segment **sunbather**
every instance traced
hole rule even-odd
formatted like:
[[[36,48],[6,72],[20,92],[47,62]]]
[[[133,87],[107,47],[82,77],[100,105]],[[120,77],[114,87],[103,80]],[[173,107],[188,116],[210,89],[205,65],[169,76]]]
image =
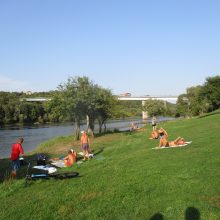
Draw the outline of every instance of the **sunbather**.
[[[155,130],[151,132],[151,137],[148,139],[158,139],[159,137],[159,132],[156,130]]]
[[[68,155],[62,160],[64,160],[64,164],[68,167],[72,166],[73,164],[74,163],[75,163],[77,159],[76,154],[77,153],[71,150],[69,150]]]
[[[187,142],[184,140],[184,138],[179,137],[177,138],[173,141],[168,142],[168,140],[164,138],[161,139],[159,147],[177,147],[181,145],[183,145]]]
[[[184,139],[184,138],[179,137],[173,141],[170,141],[169,144],[170,147],[175,147],[180,145],[184,145],[186,142]]]
[[[160,140],[159,145],[159,147],[165,146],[165,147],[169,146],[168,139],[168,133],[165,131],[166,130],[161,127],[158,131]]]
[[[162,126],[158,131],[160,139],[161,138],[163,137],[168,138],[168,134],[164,128],[163,130]]]

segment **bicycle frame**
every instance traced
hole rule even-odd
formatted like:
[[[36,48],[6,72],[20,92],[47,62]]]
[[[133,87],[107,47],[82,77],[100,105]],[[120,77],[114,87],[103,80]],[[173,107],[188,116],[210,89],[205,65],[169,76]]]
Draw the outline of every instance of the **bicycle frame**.
[[[50,173],[29,174],[30,164],[31,166],[30,161],[28,164],[26,176],[26,185],[28,180],[46,179],[54,178],[57,179],[64,179],[77,177],[80,174],[77,172],[72,172],[56,173],[48,174]]]

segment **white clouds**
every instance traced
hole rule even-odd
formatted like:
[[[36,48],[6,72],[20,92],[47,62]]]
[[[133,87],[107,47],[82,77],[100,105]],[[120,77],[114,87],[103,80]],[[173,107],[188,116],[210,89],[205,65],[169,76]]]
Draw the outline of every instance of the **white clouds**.
[[[22,81],[10,78],[4,75],[1,75],[0,73],[0,91],[8,91],[12,92],[13,91],[23,91],[30,90],[29,88],[30,86],[28,82],[24,81]]]

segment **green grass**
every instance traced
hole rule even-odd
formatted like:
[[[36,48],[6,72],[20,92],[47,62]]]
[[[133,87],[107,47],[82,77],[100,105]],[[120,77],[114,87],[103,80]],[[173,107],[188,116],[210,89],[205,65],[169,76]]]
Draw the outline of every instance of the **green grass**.
[[[147,125],[147,132],[126,132],[103,135],[92,140],[93,149],[97,156],[79,166],[75,165],[71,169],[80,173],[80,178],[62,180],[48,180],[32,181],[28,186],[24,188],[24,178],[14,181],[7,180],[7,178],[3,181],[4,171],[10,162],[6,159],[0,161],[1,165],[0,202],[0,219],[123,219],[162,219],[166,220],[196,219],[215,220],[220,219],[220,174],[219,170],[220,160],[220,140],[219,136],[220,124],[220,114],[216,113],[200,118],[167,122],[160,124],[168,131],[170,141],[180,136],[193,141],[190,145],[182,148],[172,148],[160,150],[151,149],[158,145],[158,140],[149,140],[151,127]],[[42,144],[38,150],[54,156],[65,154],[67,149],[78,144],[69,136],[56,139]],[[19,173],[20,178],[25,175],[25,167]],[[34,160],[34,155],[29,155],[29,159]]]

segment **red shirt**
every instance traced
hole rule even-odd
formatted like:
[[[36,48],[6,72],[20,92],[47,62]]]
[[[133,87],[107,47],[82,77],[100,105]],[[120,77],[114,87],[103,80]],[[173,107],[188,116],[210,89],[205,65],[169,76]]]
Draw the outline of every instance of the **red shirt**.
[[[11,158],[11,160],[17,160],[19,157],[20,153],[23,154],[24,154],[24,151],[21,144],[20,143],[16,143],[12,145]]]

